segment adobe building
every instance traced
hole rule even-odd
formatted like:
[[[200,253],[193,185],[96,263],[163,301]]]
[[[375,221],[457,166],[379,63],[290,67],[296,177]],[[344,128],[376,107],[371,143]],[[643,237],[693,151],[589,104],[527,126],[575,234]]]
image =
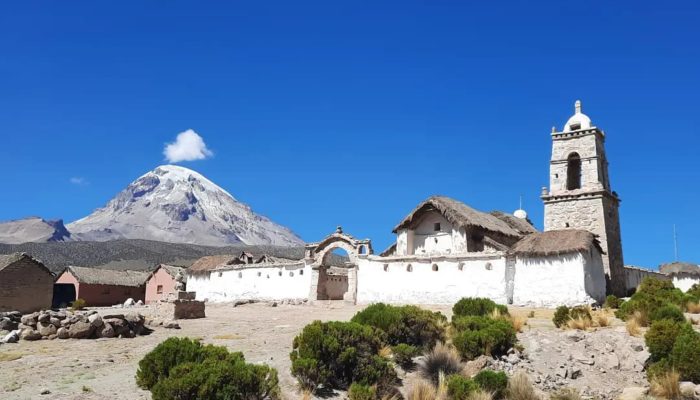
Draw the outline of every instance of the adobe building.
[[[75,297],[85,300],[88,306],[110,306],[123,303],[131,297],[134,301],[145,301],[145,295],[146,281],[150,275],[146,272],[82,267],[68,266],[56,281],[56,284],[72,284],[75,288]]]
[[[176,292],[185,290],[184,284],[186,280],[185,275],[185,268],[163,264],[159,264],[150,274],[146,282],[145,299],[146,304],[172,299],[176,296]]]
[[[19,311],[23,313],[28,313],[43,309],[50,309],[52,304],[54,275],[43,263],[24,253],[15,253],[8,255],[0,255],[0,312],[9,311]]]

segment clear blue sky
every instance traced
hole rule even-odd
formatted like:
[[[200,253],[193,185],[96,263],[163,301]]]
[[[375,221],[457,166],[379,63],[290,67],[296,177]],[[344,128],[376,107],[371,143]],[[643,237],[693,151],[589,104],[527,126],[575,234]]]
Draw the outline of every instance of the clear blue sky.
[[[606,131],[613,189],[619,193],[625,263],[653,267],[673,258],[672,225],[677,224],[681,260],[700,262],[700,164],[697,152],[700,145],[700,3],[696,1],[655,3],[639,1],[589,2],[473,2],[283,1],[210,3],[198,2],[41,2],[4,2],[0,7],[0,171],[0,221],[34,215],[72,221],[101,206],[136,177],[164,162],[163,147],[181,131],[195,129],[215,155],[207,160],[180,163],[204,174],[261,213],[291,228],[308,241],[319,240],[341,223],[354,236],[371,238],[379,251],[393,240],[391,228],[420,201],[433,194],[451,195],[481,210],[515,210],[520,194],[532,219],[541,229],[543,212],[539,189],[547,184],[551,126],[563,127],[578,97],[594,124]]]

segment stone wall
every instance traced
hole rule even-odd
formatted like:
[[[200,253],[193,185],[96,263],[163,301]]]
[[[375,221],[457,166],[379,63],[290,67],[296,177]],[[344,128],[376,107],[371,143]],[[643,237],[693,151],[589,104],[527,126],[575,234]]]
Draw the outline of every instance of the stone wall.
[[[628,296],[633,294],[641,283],[644,278],[648,277],[652,277],[657,279],[666,280],[670,280],[670,277],[657,271],[654,271],[636,267],[628,266],[624,266],[623,269],[625,277],[625,283],[626,295]]]
[[[6,267],[0,271],[0,311],[19,311],[24,313],[36,311],[42,309],[50,309],[52,305],[53,289],[53,277],[49,271],[36,261],[28,257],[23,257],[16,262]]]

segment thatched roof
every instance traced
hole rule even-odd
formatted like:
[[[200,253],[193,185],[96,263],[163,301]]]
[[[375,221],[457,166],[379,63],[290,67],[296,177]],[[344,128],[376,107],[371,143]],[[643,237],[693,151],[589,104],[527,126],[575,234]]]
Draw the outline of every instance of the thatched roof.
[[[96,268],[70,266],[66,268],[66,272],[70,272],[80,283],[86,284],[109,285],[121,286],[138,287],[144,285],[150,274],[146,272],[126,270],[116,270]]]
[[[700,275],[700,268],[697,264],[693,264],[684,262],[673,262],[671,263],[664,264],[659,267],[659,271],[664,274],[668,275],[677,274],[682,274],[680,273],[695,275]]]
[[[40,261],[36,259],[25,253],[18,252],[14,253],[5,255],[0,255],[0,271],[13,264],[24,259],[28,259],[32,261],[38,265],[47,272],[52,275],[54,274]]]
[[[188,272],[203,272],[210,271],[220,265],[225,264],[230,264],[233,260],[237,260],[238,257],[234,255],[213,255],[211,256],[205,256],[201,258],[196,261],[189,267]]]
[[[509,225],[509,226],[523,235],[534,233],[538,232],[528,219],[524,219],[516,217],[514,215],[495,210],[490,212],[490,214],[498,218]]]
[[[172,278],[176,278],[179,273],[182,273],[182,277],[186,282],[186,274],[185,274],[187,269],[184,267],[175,266],[164,264],[159,264],[149,275],[148,279],[160,269],[162,269],[168,273]]]
[[[520,237],[523,235],[507,223],[493,215],[476,210],[459,201],[443,196],[433,196],[421,203],[392,230],[395,234],[401,229],[409,227],[423,215],[429,212],[436,211],[440,213],[451,223],[457,227],[477,227],[488,231],[513,237]]]
[[[394,243],[382,252],[381,252],[379,256],[381,257],[385,257],[397,254],[396,253],[397,245],[395,241]]]
[[[511,248],[510,253],[519,256],[547,256],[558,255],[589,251],[593,245],[602,253],[599,242],[594,234],[588,231],[570,229],[572,230],[555,230],[530,234],[519,241]]]

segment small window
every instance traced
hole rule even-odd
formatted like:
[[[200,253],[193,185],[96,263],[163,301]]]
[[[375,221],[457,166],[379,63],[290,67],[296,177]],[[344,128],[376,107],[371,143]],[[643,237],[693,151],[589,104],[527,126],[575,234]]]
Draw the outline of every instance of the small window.
[[[280,276],[282,276],[282,274],[283,274],[281,270],[278,272],[279,277]]]
[[[492,264],[490,263],[486,263],[485,268],[487,270],[491,271],[493,268]]]
[[[222,277],[223,273],[222,272],[218,272],[218,277]]]
[[[388,272],[389,266],[389,264],[384,264],[383,269],[386,272]]]
[[[410,264],[408,264],[406,269],[408,273],[409,272],[412,272],[413,268],[412,270],[412,265]]]
[[[434,223],[434,231],[438,232],[441,231],[441,224],[439,223]]]
[[[299,275],[303,275],[304,274],[304,270],[302,268],[299,272]]]
[[[157,294],[162,294],[163,292],[163,286],[161,285],[157,285]]]
[[[570,225],[567,221],[567,223],[565,223],[565,227],[568,228],[570,227]]]
[[[242,278],[242,272],[239,272],[238,275],[239,278]]]
[[[289,273],[290,278],[291,277],[295,276],[294,275],[294,274],[291,270]]]
[[[432,266],[432,270],[434,271],[438,271],[438,269],[439,269],[437,264],[433,264]]]
[[[463,271],[464,267],[464,263],[459,263],[458,265],[458,269],[459,271]]]
[[[581,129],[581,124],[576,122],[571,124],[570,125],[570,130],[577,130]]]
[[[262,273],[260,272],[258,272],[257,275],[259,277],[261,277]]]

